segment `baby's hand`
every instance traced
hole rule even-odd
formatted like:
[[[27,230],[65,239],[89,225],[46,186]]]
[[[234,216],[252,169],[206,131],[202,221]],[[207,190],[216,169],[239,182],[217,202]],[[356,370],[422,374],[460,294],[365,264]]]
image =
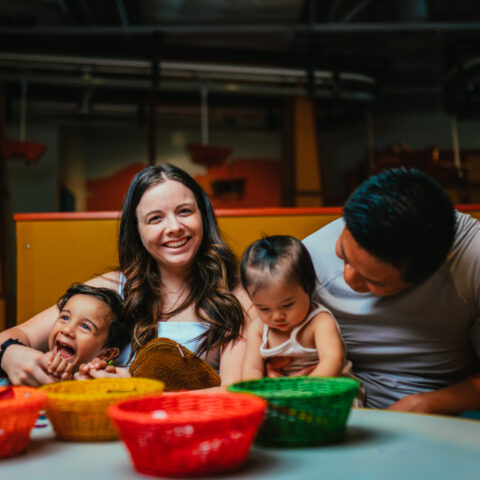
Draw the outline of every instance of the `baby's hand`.
[[[290,364],[292,360],[292,356],[279,356],[275,357],[270,357],[266,363],[266,372],[267,376],[272,378],[278,377],[285,376],[284,368]]]
[[[50,351],[45,354],[48,363],[47,372],[60,380],[69,380],[73,378],[73,372],[74,364],[70,363],[61,356],[52,351]]]

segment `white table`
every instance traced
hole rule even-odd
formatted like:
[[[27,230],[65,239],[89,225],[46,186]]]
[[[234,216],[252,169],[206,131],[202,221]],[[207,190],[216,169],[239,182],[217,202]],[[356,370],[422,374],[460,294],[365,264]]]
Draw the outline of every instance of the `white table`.
[[[411,414],[354,408],[349,419],[347,433],[343,441],[334,445],[306,448],[273,448],[253,447],[247,462],[240,470],[213,478],[220,479],[316,480],[417,480],[474,480],[480,477],[480,421],[437,416]],[[13,458],[0,460],[0,479],[59,480],[114,480],[155,478],[138,474],[133,468],[127,450],[120,441],[89,443],[64,442],[56,440],[51,428],[34,429],[31,442],[26,452]]]

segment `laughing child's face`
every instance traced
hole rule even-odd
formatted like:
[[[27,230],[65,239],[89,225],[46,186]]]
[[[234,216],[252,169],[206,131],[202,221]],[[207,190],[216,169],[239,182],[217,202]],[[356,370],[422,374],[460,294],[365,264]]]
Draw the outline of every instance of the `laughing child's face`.
[[[104,348],[114,316],[109,306],[97,298],[90,295],[76,294],[67,301],[51,329],[49,337],[49,350],[60,356],[70,363],[74,364],[73,372],[77,370],[82,363],[88,363],[97,357],[101,358],[106,355],[109,350]]]

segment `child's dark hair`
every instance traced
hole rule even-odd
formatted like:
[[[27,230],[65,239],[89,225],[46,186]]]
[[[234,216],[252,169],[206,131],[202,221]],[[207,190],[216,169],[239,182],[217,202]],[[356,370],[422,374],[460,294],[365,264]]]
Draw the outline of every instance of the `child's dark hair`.
[[[110,289],[106,288],[95,287],[80,283],[74,283],[66,292],[65,294],[61,296],[57,302],[57,307],[61,311],[70,298],[76,295],[87,295],[95,297],[109,306],[114,316],[110,326],[109,333],[104,348],[118,347],[121,351],[131,340],[131,327],[123,312],[123,301],[119,294]]]
[[[247,292],[253,287],[253,293],[261,289],[264,284],[266,279],[262,272],[266,270],[272,273],[280,269],[288,281],[299,284],[311,299],[314,296],[317,278],[309,252],[300,240],[292,236],[286,235],[276,235],[262,238],[251,244],[245,251],[242,257],[240,269],[241,279],[243,286]],[[255,274],[252,270],[257,270],[259,274]]]

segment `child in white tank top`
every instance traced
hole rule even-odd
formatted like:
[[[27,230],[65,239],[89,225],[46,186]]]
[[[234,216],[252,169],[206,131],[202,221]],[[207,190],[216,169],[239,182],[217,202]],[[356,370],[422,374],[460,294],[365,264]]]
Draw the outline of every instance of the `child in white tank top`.
[[[350,364],[346,361],[345,348],[337,323],[330,311],[313,300],[317,278],[309,253],[299,240],[291,236],[278,235],[263,238],[250,245],[243,255],[241,265],[241,275],[243,286],[248,293],[257,311],[258,315],[248,327],[246,352],[241,376],[245,380],[261,378],[265,376],[291,376],[295,375],[330,376],[350,375]]]

